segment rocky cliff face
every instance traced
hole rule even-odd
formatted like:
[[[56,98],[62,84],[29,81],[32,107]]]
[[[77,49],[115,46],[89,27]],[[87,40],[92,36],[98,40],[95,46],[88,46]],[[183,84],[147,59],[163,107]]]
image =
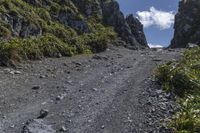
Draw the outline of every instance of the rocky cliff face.
[[[171,43],[170,47],[174,48],[185,47],[189,44],[187,43],[194,43],[199,44],[200,42],[200,1],[198,0],[181,0],[179,4],[179,10],[175,17],[175,24],[174,28],[175,30],[174,37]]]
[[[144,33],[143,26],[140,21],[131,14],[132,15],[128,15],[126,18],[126,21],[128,24],[131,30],[131,32],[135,38],[136,40],[140,45],[140,47],[146,47],[147,45],[147,41]]]
[[[41,36],[47,33],[53,34],[59,38],[60,36],[55,32],[58,32],[66,38],[74,38],[70,35],[75,35],[73,36],[89,33],[91,33],[95,30],[99,31],[97,24],[101,24],[103,28],[109,26],[114,27],[115,32],[126,42],[129,47],[134,48],[140,48],[147,47],[146,40],[142,30],[141,24],[133,17],[127,22],[120,10],[118,3],[114,0],[65,0],[17,0],[19,1],[11,0],[2,0],[0,3],[0,40],[6,40],[15,37],[19,37],[24,38],[32,36]]]
[[[145,36],[141,39],[138,38],[142,36],[140,35],[143,34],[144,35],[143,28],[140,22],[135,18],[133,16],[129,17],[126,20],[122,12],[120,11],[119,6],[117,2],[113,0],[110,0],[112,1],[103,4],[103,17],[104,23],[108,24],[114,27],[115,30],[122,39],[125,40],[128,45],[127,46],[127,47],[134,48],[143,48],[148,47],[147,44]],[[140,33],[141,31],[142,33]]]

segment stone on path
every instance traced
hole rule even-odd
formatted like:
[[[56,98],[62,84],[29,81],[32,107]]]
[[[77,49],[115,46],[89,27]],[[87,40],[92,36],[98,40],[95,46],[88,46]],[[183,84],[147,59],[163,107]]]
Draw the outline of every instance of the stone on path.
[[[29,120],[25,125],[23,128],[22,133],[56,133],[56,129],[55,131],[51,126],[52,125],[48,125],[44,124],[43,120],[39,119],[35,119],[33,120]]]

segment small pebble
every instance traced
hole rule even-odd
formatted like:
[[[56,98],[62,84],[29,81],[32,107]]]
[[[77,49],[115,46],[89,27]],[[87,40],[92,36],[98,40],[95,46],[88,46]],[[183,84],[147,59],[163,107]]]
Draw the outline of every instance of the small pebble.
[[[37,85],[38,86],[34,86],[33,85],[32,90],[39,90],[41,87]]]
[[[92,88],[93,91],[98,91],[98,89],[96,88]]]
[[[41,119],[42,119],[46,117],[49,113],[49,111],[47,110],[42,109],[40,112],[40,116],[36,118]]]
[[[67,128],[64,126],[62,126],[60,130],[60,131],[65,132],[67,131]]]
[[[41,80],[42,79],[46,77],[45,75],[40,75]]]
[[[103,129],[106,127],[103,125],[100,127]]]

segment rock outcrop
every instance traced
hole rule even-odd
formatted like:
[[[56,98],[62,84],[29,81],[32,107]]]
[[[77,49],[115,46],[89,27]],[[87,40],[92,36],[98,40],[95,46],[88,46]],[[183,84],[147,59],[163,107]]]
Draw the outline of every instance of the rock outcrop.
[[[114,0],[95,0],[91,2],[87,3],[89,2],[86,0],[81,1],[77,0],[73,0],[74,4],[79,8],[84,15],[88,18],[92,16],[96,18],[102,22],[106,25],[108,25],[114,27],[114,30],[118,33],[119,37],[127,43],[127,45],[126,46],[130,48],[144,48],[148,47],[145,36],[143,31],[143,27],[141,23],[135,18],[132,15],[132,20],[128,21],[130,22],[128,23],[123,14],[120,10],[118,2]],[[134,25],[135,27],[132,26]]]
[[[5,0],[0,1],[0,40],[8,40],[14,37],[26,38],[32,36],[41,36],[46,33],[57,34],[58,29],[66,29],[62,35],[66,35],[70,31],[70,35],[74,33],[78,35],[82,34],[91,33],[96,30],[94,24],[100,24],[104,26],[104,27],[109,26],[113,27],[115,31],[122,40],[126,42],[128,47],[133,48],[141,48],[148,47],[146,41],[143,31],[141,23],[137,19],[130,15],[126,20],[123,14],[120,10],[119,5],[115,0],[92,0],[94,1],[86,0],[63,0],[59,1],[49,0],[17,0],[19,1],[11,0],[9,3]],[[63,36],[66,38],[75,38],[68,36]],[[54,35],[58,37],[60,35]]]
[[[140,45],[142,47],[146,47],[148,45],[147,42],[146,38],[144,33],[143,26],[140,21],[131,14],[132,15],[128,15],[126,19],[127,22],[131,30],[132,35],[133,34],[137,41]]]
[[[132,31],[125,18],[123,14],[120,10],[119,6],[117,2],[112,0],[113,1],[104,4],[103,9],[103,17],[104,23],[105,23],[114,27],[115,30],[122,39],[123,40],[125,40],[128,45],[127,46],[127,47],[134,48],[139,48],[141,46],[132,33]]]
[[[175,17],[175,23],[174,27],[175,31],[173,41],[172,39],[170,47],[173,48],[183,48],[187,47],[188,43],[200,44],[200,1],[198,0],[183,0],[179,2],[179,10]]]

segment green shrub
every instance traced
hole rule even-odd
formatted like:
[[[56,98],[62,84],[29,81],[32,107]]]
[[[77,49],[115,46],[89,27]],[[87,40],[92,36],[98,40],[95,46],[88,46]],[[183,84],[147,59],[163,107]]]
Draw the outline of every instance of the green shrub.
[[[42,8],[39,8],[37,11],[38,14],[40,18],[49,22],[50,20],[51,22],[51,17],[48,11]]]
[[[61,40],[67,43],[69,43],[70,40],[74,37],[78,36],[76,32],[77,31],[75,31],[69,27],[61,25],[62,24],[56,23],[50,23],[52,24],[43,26],[43,31],[46,33],[52,34]]]
[[[21,51],[23,51],[19,43],[19,40],[15,39],[13,40],[12,40],[8,42],[0,42],[0,59],[4,61],[5,64],[10,61],[10,60],[21,61],[21,59],[23,52]]]
[[[71,56],[74,54],[73,51],[74,48],[63,42],[54,36],[49,34],[36,38],[31,38],[21,39],[17,38],[13,39],[8,42],[0,42],[0,57],[1,59],[9,61],[10,60],[14,61],[19,62],[23,59],[32,59],[30,60],[40,59],[43,57],[57,57],[58,55],[67,56]]]
[[[163,86],[164,90],[168,90],[172,87],[170,87],[171,83],[172,75],[171,75],[173,68],[171,64],[172,63],[167,63],[169,64],[165,64],[158,67],[155,71],[155,75],[156,77],[159,81],[160,82],[164,85]]]
[[[1,26],[0,27],[0,37],[6,38],[7,37],[11,36],[11,32],[8,28]]]
[[[40,51],[43,53],[43,56],[50,57],[55,57],[59,54],[63,55],[64,56],[71,56],[74,54],[71,51],[71,49],[68,44],[67,44],[63,42],[59,39],[54,36],[50,35],[45,35],[47,36],[43,36],[39,39],[40,43],[38,43]]]

